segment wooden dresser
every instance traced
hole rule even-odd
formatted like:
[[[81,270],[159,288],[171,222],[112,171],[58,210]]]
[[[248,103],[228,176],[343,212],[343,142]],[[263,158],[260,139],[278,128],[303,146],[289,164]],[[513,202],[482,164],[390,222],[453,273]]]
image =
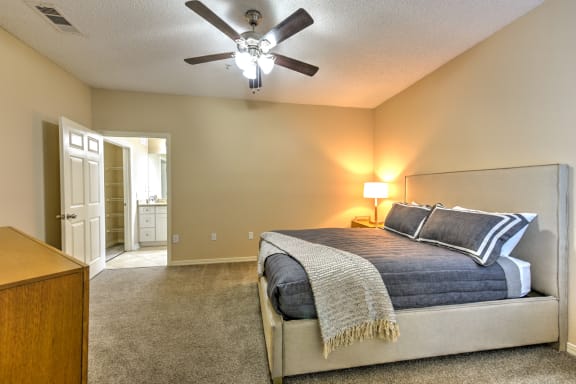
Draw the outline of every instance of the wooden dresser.
[[[0,227],[0,383],[21,384],[25,383],[36,384],[50,383],[67,384],[87,383],[88,324],[89,273],[86,265],[37,240],[9,227]]]

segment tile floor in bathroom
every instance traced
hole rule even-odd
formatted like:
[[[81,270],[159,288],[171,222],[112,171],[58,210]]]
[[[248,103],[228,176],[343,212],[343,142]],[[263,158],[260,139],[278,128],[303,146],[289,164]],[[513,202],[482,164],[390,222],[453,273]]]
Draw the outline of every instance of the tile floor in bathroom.
[[[114,258],[106,263],[106,268],[110,269],[131,268],[165,266],[167,265],[167,248],[165,247],[143,247],[136,251],[127,251]]]

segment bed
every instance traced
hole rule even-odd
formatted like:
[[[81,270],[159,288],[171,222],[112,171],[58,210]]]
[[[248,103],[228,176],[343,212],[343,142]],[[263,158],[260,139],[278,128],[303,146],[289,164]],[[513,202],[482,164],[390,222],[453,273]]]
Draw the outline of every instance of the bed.
[[[287,320],[275,310],[267,294],[268,282],[265,276],[259,278],[259,297],[270,373],[273,383],[281,383],[283,377],[301,374],[406,360],[534,344],[555,343],[558,350],[565,350],[567,339],[567,264],[568,166],[554,164],[548,165],[416,175],[405,177],[405,202],[442,203],[447,206],[458,205],[492,212],[533,212],[537,215],[511,256],[530,262],[532,294],[520,298],[395,310],[401,334],[396,342],[388,343],[377,340],[369,340],[336,350],[326,359],[323,355],[323,348],[317,319],[301,319]],[[367,231],[383,231],[380,229],[361,229]]]

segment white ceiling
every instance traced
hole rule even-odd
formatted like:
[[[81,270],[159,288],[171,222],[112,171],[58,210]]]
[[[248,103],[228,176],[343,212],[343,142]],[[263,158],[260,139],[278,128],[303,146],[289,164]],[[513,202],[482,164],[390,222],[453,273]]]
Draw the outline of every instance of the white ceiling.
[[[203,0],[204,4],[240,33],[249,29],[244,17],[245,10],[258,9],[265,18],[256,30],[263,34],[299,8],[306,8],[316,23],[278,45],[273,51],[321,67],[313,78],[278,66],[263,79],[263,88],[256,94],[251,94],[246,80],[235,66],[232,59],[191,66],[183,62],[184,58],[233,51],[235,46],[233,41],[185,6],[185,0],[52,0],[47,3],[56,7],[82,34],[68,34],[57,31],[22,0],[0,0],[0,26],[91,86],[99,88],[187,95],[221,97],[305,104],[373,108],[540,4],[543,0],[325,0],[320,1],[288,0]]]

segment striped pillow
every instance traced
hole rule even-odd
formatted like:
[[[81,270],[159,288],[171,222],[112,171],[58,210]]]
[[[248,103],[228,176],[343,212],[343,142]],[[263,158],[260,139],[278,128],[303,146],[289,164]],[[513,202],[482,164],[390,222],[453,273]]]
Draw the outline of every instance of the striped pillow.
[[[426,219],[431,211],[431,207],[412,204],[398,203],[394,203],[386,218],[384,225],[384,229],[394,232],[412,239],[415,239],[418,235]]]
[[[463,253],[472,257],[478,264],[487,266],[495,262],[500,255],[509,255],[520,239],[529,224],[534,218],[536,214],[486,212],[466,209],[458,207],[453,209],[441,207],[435,207],[424,224],[418,238],[419,241],[440,245]]]

